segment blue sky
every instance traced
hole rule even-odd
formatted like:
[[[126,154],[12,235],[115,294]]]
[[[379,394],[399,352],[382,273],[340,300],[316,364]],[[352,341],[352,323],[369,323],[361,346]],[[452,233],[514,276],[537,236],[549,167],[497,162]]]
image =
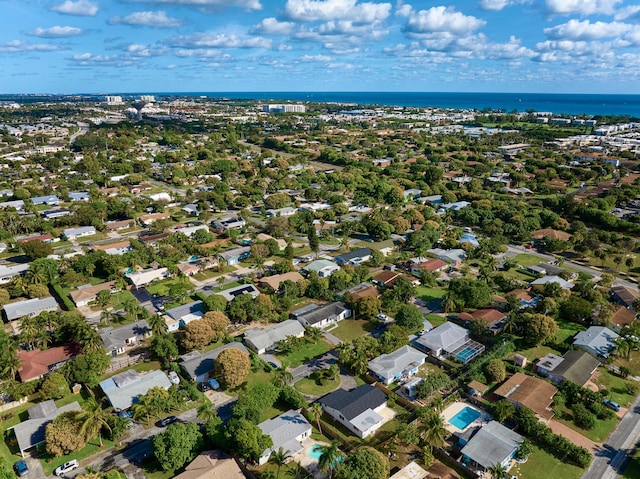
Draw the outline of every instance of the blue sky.
[[[0,93],[156,92],[293,91],[452,91],[594,93],[640,93],[640,3],[627,0],[466,0],[446,1],[404,0],[396,2],[349,0],[0,0],[0,63],[2,70]]]

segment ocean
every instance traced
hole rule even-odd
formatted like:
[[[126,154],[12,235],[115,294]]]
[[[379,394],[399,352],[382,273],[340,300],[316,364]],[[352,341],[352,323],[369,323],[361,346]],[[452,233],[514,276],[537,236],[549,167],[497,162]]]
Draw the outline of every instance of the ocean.
[[[351,103],[359,105],[373,105],[419,107],[425,108],[432,107],[457,109],[498,110],[509,112],[514,111],[523,112],[530,110],[541,112],[550,112],[560,115],[585,115],[626,116],[640,118],[640,95],[589,94],[515,93],[471,93],[419,92],[184,92],[154,93],[158,96],[205,96],[211,98],[224,98],[279,102],[288,100],[295,101],[342,103]]]

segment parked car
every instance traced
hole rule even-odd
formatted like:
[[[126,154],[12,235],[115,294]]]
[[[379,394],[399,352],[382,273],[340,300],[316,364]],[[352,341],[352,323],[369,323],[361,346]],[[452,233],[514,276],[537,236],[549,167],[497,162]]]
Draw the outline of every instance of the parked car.
[[[79,467],[79,463],[78,460],[74,459],[63,464],[55,469],[54,473],[56,476],[60,476],[74,470]]]
[[[376,316],[376,318],[379,320],[385,322],[389,320],[389,317],[385,314],[381,313]]]
[[[604,405],[617,412],[620,411],[621,407],[620,405],[613,401],[609,399],[605,399],[603,402]]]
[[[176,372],[174,371],[170,371],[167,375],[169,379],[172,384],[176,385],[180,384],[180,378]]]
[[[159,427],[165,427],[177,421],[178,420],[176,416],[169,416],[159,421],[156,425]]]
[[[18,476],[24,476],[28,474],[29,472],[28,466],[24,460],[20,460],[15,463],[13,467],[15,472]]]

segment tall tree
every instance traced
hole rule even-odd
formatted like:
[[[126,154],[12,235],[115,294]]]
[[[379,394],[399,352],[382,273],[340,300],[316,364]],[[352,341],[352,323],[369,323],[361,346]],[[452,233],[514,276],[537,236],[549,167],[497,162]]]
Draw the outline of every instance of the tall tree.
[[[279,479],[281,467],[286,463],[286,461],[290,454],[290,451],[286,450],[286,451],[281,447],[276,451],[272,451],[268,461],[272,464],[277,465],[277,471],[276,478]]]
[[[180,468],[193,459],[202,447],[203,438],[197,424],[193,423],[180,423],[179,422],[170,425],[164,433],[157,435],[152,438],[152,445],[154,454],[164,471],[174,470],[174,471]]]
[[[308,409],[308,413],[312,420],[315,421],[319,431],[322,435],[322,431],[320,422],[323,412],[321,404],[318,402],[313,402]]]
[[[339,443],[334,440],[328,445],[322,445],[318,447],[320,454],[318,461],[318,466],[320,471],[328,473],[329,478],[331,479],[336,468],[340,460],[344,458],[344,453],[339,448]]]
[[[100,447],[103,446],[101,430],[105,428],[110,431],[111,429],[108,419],[110,416],[113,408],[103,409],[100,403],[95,398],[91,397],[85,403],[83,410],[77,412],[75,419],[80,422],[80,433],[85,435],[87,440],[91,439],[97,434],[99,438]]]

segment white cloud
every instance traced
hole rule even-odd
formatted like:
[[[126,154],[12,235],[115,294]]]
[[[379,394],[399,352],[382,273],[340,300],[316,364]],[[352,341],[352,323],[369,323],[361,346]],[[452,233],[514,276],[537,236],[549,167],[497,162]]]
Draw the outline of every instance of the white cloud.
[[[89,66],[93,67],[98,66],[121,67],[130,66],[139,62],[134,59],[128,58],[116,55],[111,56],[109,55],[96,55],[89,53],[85,53],[81,54],[76,54],[71,57],[72,62],[80,66]]]
[[[228,60],[232,57],[228,54],[224,53],[220,50],[216,49],[182,49],[175,52],[176,56],[184,58],[189,58],[194,57],[196,58],[207,59]]]
[[[67,37],[79,35],[86,33],[82,29],[74,27],[68,26],[55,26],[48,28],[41,28],[39,27],[33,30],[26,33],[27,35],[40,37],[45,38],[52,38]]]
[[[623,0],[545,0],[546,9],[548,13],[552,14],[567,15],[575,14],[584,16],[588,15],[599,14],[612,15],[615,11],[615,6]]]
[[[499,11],[509,6],[526,3],[530,3],[530,0],[480,0],[479,7],[484,10]]]
[[[264,19],[258,24],[251,28],[250,33],[254,34],[279,35],[286,35],[290,34],[295,26],[295,24],[291,22],[284,22],[278,21],[276,18],[270,17]]]
[[[433,7],[428,10],[412,11],[403,30],[411,36],[417,36],[439,32],[457,35],[468,35],[486,24],[486,22],[473,16],[468,16],[456,11],[451,7],[438,6]]]
[[[549,37],[553,39],[590,40],[612,37],[618,37],[634,29],[634,26],[625,23],[617,22],[608,23],[599,21],[592,23],[588,20],[580,21],[573,19],[566,23],[549,28],[544,29],[544,33]]]
[[[52,11],[68,15],[85,16],[95,16],[99,9],[99,4],[96,2],[92,2],[88,0],[79,0],[75,2],[71,0],[66,0],[64,3],[58,4],[51,7]]]
[[[58,51],[64,49],[64,47],[58,45],[46,44],[33,44],[19,40],[12,40],[4,43],[0,43],[0,52],[9,52],[13,53],[18,52],[45,52]]]
[[[620,9],[614,14],[614,19],[618,21],[629,19],[636,19],[640,20],[640,5],[630,5],[632,6],[627,6]]]
[[[298,58],[298,61],[301,62],[307,63],[312,62],[329,62],[333,60],[333,58],[329,56],[325,55],[302,55],[304,56]]]
[[[349,21],[368,24],[383,21],[389,17],[391,8],[391,3],[371,3],[367,2],[358,4],[356,0],[288,0],[285,6],[284,15],[290,19],[299,22],[309,22],[339,20]]]
[[[260,37],[244,38],[240,38],[235,35],[198,33],[193,35],[173,37],[165,41],[169,46],[183,48],[271,48],[272,44],[272,40]]]
[[[168,17],[165,11],[143,11],[139,12],[134,12],[124,17],[113,17],[109,19],[109,24],[124,24],[134,26],[147,26],[157,28],[171,28],[180,26],[183,22],[176,18]]]
[[[155,4],[172,5],[197,7],[206,10],[222,10],[231,7],[236,7],[251,11],[252,10],[261,10],[262,6],[259,0],[140,0]]]

